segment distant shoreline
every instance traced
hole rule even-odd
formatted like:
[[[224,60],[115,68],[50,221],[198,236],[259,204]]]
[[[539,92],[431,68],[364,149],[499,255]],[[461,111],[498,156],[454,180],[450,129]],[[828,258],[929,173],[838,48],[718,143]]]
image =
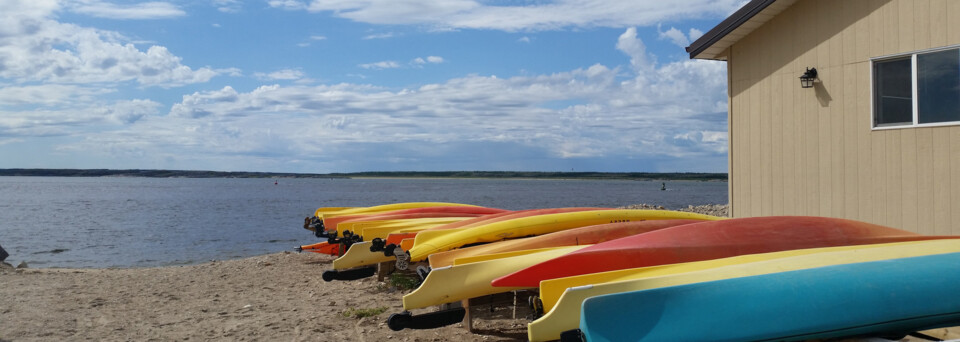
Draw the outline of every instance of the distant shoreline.
[[[406,179],[410,178],[427,179],[556,179],[601,180],[676,181],[680,180],[693,181],[727,181],[727,173],[686,173],[682,172],[666,173],[642,172],[540,172],[508,171],[431,171],[427,172],[415,171],[365,172],[316,174],[304,173],[238,172],[179,170],[144,170],[136,169],[122,170],[100,169],[34,169],[13,168],[9,169],[0,169],[0,176],[59,177],[132,177],[155,178],[295,178],[346,179],[361,178],[366,179],[387,178]]]

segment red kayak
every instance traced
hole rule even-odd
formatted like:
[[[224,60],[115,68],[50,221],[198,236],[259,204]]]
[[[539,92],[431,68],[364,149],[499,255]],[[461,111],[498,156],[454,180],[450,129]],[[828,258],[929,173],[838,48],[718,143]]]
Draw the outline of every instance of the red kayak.
[[[711,221],[678,226],[601,243],[534,265],[494,280],[491,285],[501,287],[536,287],[544,280],[622,269],[715,259],[741,255],[773,252],[799,249],[912,241],[951,238],[960,238],[956,236],[925,236],[902,230],[856,221],[824,217],[774,216]]]
[[[453,265],[455,259],[465,257],[553,247],[572,246],[594,244],[681,225],[703,222],[699,220],[673,219],[675,220],[658,220],[623,222],[588,226],[525,238],[509,240],[435,253],[428,256],[430,267],[435,268]]]

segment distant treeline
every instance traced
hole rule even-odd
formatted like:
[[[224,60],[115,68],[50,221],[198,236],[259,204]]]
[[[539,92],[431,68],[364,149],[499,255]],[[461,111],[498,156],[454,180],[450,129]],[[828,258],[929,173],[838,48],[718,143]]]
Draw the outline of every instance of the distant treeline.
[[[405,171],[338,173],[320,174],[298,173],[242,172],[167,170],[145,170],[75,169],[0,169],[0,176],[41,176],[64,177],[142,177],[165,178],[345,178],[361,177],[376,178],[521,178],[544,179],[653,180],[686,180],[709,181],[727,181],[727,173],[661,173],[639,172],[614,173],[602,172],[529,172],[507,171],[433,171],[427,172]]]
[[[611,172],[532,172],[510,171],[431,171],[429,172],[368,172],[346,173],[332,173],[331,176],[354,177],[398,177],[421,178],[521,178],[548,179],[605,179],[628,180],[689,180],[712,181],[727,181],[727,173],[666,173],[632,172],[623,173]]]

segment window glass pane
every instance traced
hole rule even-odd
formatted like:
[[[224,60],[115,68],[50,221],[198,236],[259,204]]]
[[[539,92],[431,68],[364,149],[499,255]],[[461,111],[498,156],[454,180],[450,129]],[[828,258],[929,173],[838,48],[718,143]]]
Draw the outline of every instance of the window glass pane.
[[[960,121],[960,50],[954,49],[945,51],[917,55],[917,73],[918,123],[931,123],[953,121]]]
[[[907,57],[902,59],[879,61],[874,63],[874,93],[875,102],[874,106],[875,126],[884,126],[908,124],[912,124],[913,120],[911,69],[911,59]]]

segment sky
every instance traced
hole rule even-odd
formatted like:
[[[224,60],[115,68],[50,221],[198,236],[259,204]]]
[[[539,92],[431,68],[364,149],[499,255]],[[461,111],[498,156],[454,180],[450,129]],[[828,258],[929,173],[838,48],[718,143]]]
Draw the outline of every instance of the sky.
[[[744,0],[209,0],[182,1],[0,0],[0,168],[163,169],[319,173],[374,171],[460,171],[727,172],[727,65],[717,61],[690,60],[684,48],[744,4]]]

